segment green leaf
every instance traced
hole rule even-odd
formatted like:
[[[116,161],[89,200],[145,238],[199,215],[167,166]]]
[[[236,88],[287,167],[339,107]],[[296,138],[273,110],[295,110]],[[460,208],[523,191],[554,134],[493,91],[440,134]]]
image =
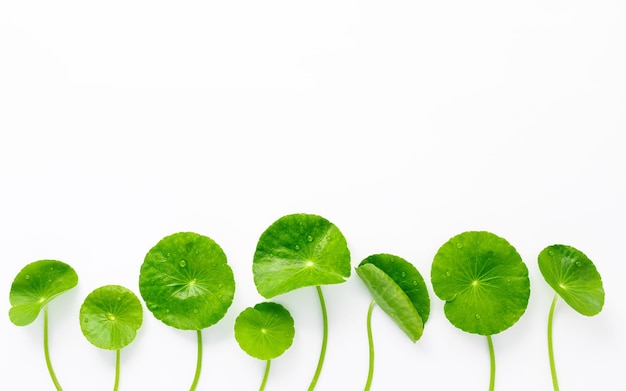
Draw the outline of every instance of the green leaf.
[[[487,336],[499,333],[515,324],[527,309],[530,292],[530,284],[527,268],[517,251],[506,240],[488,232],[480,231],[469,231],[453,237],[440,248],[434,258],[431,270],[431,279],[435,293],[441,299],[446,301],[444,308],[446,316],[454,326],[468,332]]]
[[[234,328],[236,340],[242,349],[251,356],[263,360],[269,360],[281,356],[292,344],[295,332],[294,325],[294,321],[288,310],[279,304],[271,302],[264,302],[258,304],[253,307],[249,307],[242,311],[236,319]]]
[[[562,245],[553,245],[547,247],[539,254],[538,259],[539,268],[545,280],[573,309],[582,314],[588,316],[596,315],[602,310],[604,303],[604,291],[601,277],[592,261],[582,252],[570,246]]]
[[[118,350],[128,345],[135,339],[136,333],[142,324],[143,312],[141,304],[136,295],[127,288],[117,285],[107,285],[96,289],[87,296],[80,309],[80,328],[88,341],[97,347],[110,350]]]
[[[394,321],[414,343],[422,336],[424,325],[428,318],[430,310],[430,301],[425,282],[421,275],[412,264],[400,257],[388,254],[376,254],[364,259],[355,270],[372,294],[376,302]]]
[[[254,280],[258,291],[264,298],[269,298],[303,287],[342,283],[350,276],[351,269],[350,262],[350,254],[345,238],[336,226],[321,216],[306,214],[293,214],[280,218],[264,231],[258,242],[253,261],[253,268]]]
[[[55,260],[41,260],[26,265],[17,275],[12,284],[10,292],[10,303],[12,307],[9,312],[10,319],[16,326],[24,326],[33,322],[37,317],[42,308],[51,300],[58,295],[76,286],[78,282],[78,277],[74,269],[65,263]]]
[[[163,238],[147,254],[141,268],[139,282],[140,294],[155,317],[167,325],[184,330],[200,330],[216,323],[224,317],[233,300],[235,287],[233,272],[227,262],[226,256],[219,245],[208,237],[191,232],[181,232]]]

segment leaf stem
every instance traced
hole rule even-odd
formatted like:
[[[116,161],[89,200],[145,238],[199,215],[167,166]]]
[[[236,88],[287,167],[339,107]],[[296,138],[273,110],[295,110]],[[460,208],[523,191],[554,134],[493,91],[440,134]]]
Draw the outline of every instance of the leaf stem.
[[[553,322],[553,317],[558,297],[558,294],[555,294],[551,306],[549,314],[548,323],[548,347],[550,366],[553,385],[554,391],[559,391],[556,369],[553,350],[552,326]]]
[[[201,330],[197,330],[197,345],[198,343],[197,352],[197,362],[195,374],[192,385],[191,386],[190,391],[194,391],[196,389],[200,376],[200,374],[202,366],[202,334]]]
[[[57,391],[63,391],[58,381],[54,372],[50,358],[48,344],[48,306],[46,305],[43,310],[44,312],[43,319],[43,330],[44,336],[43,334],[44,353],[46,364],[51,378]]]
[[[374,370],[374,348],[372,330],[371,325],[371,321],[373,309],[376,301],[372,300],[369,307],[367,315],[367,330],[369,350],[369,366],[368,375],[364,391],[369,391],[372,383]]]
[[[487,335],[487,339],[489,348],[490,358],[490,384],[489,389],[490,391],[494,391],[495,387],[495,373],[496,369],[495,356],[494,348],[492,339],[490,335]]]
[[[323,365],[325,356],[328,337],[328,320],[326,307],[323,294],[320,286],[316,286],[316,288],[320,302],[323,320],[323,336],[321,349],[316,370],[313,378],[307,391],[313,391],[320,375]]]
[[[266,366],[263,379],[260,387],[259,391],[263,391],[265,388],[268,378],[269,372],[270,370],[271,360],[267,360]]]
[[[120,353],[120,349],[116,350],[116,355],[115,374],[115,379],[114,386],[113,390],[116,391],[118,390],[120,375],[120,358],[121,354]]]

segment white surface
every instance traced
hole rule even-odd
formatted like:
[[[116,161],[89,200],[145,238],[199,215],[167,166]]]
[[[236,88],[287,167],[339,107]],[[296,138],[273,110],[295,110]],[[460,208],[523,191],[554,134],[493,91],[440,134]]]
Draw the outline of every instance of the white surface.
[[[0,2],[0,242],[4,270],[0,276],[0,346],[2,390],[52,390],[41,348],[42,319],[21,329],[8,322],[8,293],[12,279],[25,264],[45,257],[69,262],[79,272],[79,286],[50,304],[52,360],[65,391],[112,389],[115,354],[92,347],[81,334],[76,315],[86,294],[103,284],[122,284],[137,292],[138,271],[146,252],[163,236],[186,229],[213,237],[224,248],[237,280],[236,299],[223,321],[204,331],[205,359],[199,389],[258,390],[264,363],[244,355],[231,333],[235,316],[243,309],[262,300],[252,282],[251,261],[258,237],[277,217],[294,212],[317,213],[336,223],[349,241],[353,266],[372,253],[390,252],[410,260],[426,278],[431,292],[432,314],[422,338],[414,346],[379,309],[373,316],[377,366],[372,389],[487,390],[490,363],[485,338],[457,331],[447,320],[429,282],[430,265],[437,248],[452,236],[466,230],[487,229],[511,241],[530,269],[532,294],[527,312],[514,327],[494,337],[497,363],[496,390],[551,390],[545,330],[552,293],[537,270],[536,256],[545,246],[556,243],[571,244],[589,255],[602,275],[606,292],[606,307],[597,317],[587,318],[560,304],[555,315],[555,345],[561,390],[626,390],[623,377],[626,324],[624,274],[626,79],[626,8],[622,1],[523,1],[384,2],[335,0],[306,3],[290,1],[169,2]],[[330,336],[326,362],[316,390],[362,390],[367,372],[366,312],[370,296],[354,273],[345,284],[324,288],[330,316]],[[195,363],[195,334],[165,327],[148,313],[136,341],[122,352],[121,390],[185,390],[191,385]],[[267,390],[305,390],[315,368],[321,337],[321,322],[315,289],[305,289],[275,298],[290,309],[296,321],[296,338],[291,349],[273,363]]]

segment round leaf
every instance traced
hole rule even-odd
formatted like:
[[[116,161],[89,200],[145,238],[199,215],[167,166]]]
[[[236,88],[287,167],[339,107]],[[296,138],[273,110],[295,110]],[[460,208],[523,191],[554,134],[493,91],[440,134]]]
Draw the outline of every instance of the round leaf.
[[[279,304],[271,302],[258,303],[253,307],[249,307],[240,313],[235,322],[235,338],[242,349],[251,356],[259,359],[266,360],[273,359],[283,354],[291,345],[293,341],[295,331],[294,326],[294,321],[288,310]]]
[[[604,291],[601,277],[592,261],[582,252],[570,246],[562,245],[553,245],[547,247],[540,253],[538,258],[539,268],[545,280],[573,309],[582,314],[588,316],[596,315],[602,310],[604,302]]]
[[[253,259],[253,269],[254,279],[258,292],[267,299],[302,287],[341,283],[349,276],[351,271],[350,260],[350,254],[345,238],[336,226],[321,216],[307,214],[295,214],[282,217],[271,225],[260,237]]]
[[[434,290],[439,298],[446,301],[444,308],[446,316],[453,325],[467,332],[483,335],[493,335],[505,330],[517,322],[527,308],[530,292],[530,284],[527,268],[517,251],[506,240],[488,232],[469,231],[453,237],[438,250],[432,263],[431,278]]]
[[[163,238],[147,254],[141,268],[139,283],[140,294],[155,317],[168,325],[183,330],[200,330],[216,323],[225,315],[233,300],[235,287],[233,272],[227,262],[226,256],[219,245],[208,237],[191,232],[181,232]]]
[[[395,322],[414,343],[422,336],[424,325],[428,318],[430,309],[430,301],[426,285],[421,275],[412,264],[400,257],[388,254],[377,254],[364,259],[355,270],[372,294],[376,302]]]
[[[10,303],[12,307],[9,312],[10,319],[15,325],[22,326],[28,325],[34,321],[43,307],[51,300],[58,295],[76,286],[78,282],[78,277],[74,269],[65,263],[55,260],[41,260],[26,265],[16,276],[11,286],[10,295]]]
[[[80,309],[80,324],[82,332],[89,342],[101,349],[118,350],[130,344],[135,338],[137,330],[141,327],[143,314],[141,303],[135,294],[127,288],[117,285],[108,285],[96,289],[87,296]]]

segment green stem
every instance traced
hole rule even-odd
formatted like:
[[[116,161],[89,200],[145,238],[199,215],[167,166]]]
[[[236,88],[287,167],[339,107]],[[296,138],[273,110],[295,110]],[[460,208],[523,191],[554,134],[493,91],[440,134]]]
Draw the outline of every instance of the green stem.
[[[48,344],[48,309],[47,304],[44,308],[43,332],[44,334],[43,339],[45,360],[51,378],[54,384],[57,391],[63,391],[57,379],[52,366],[49,353]]]
[[[374,370],[374,348],[372,331],[371,324],[371,320],[373,309],[376,301],[372,300],[369,307],[367,317],[367,330],[369,349],[369,366],[368,375],[364,391],[369,391],[372,383]]]
[[[328,337],[328,320],[326,307],[322,291],[320,286],[316,286],[320,302],[323,320],[323,336],[321,349],[316,370],[313,378],[307,391],[313,391],[320,375],[323,365],[325,356]]]
[[[553,321],[553,317],[558,296],[556,293],[552,302],[549,314],[548,323],[548,347],[550,366],[553,385],[554,391],[559,391],[557,376],[554,357],[553,348],[552,327]]]
[[[490,391],[494,391],[495,387],[495,373],[496,369],[495,356],[494,348],[491,336],[489,334],[487,337],[489,349],[490,357],[490,384],[489,389]]]
[[[198,346],[197,351],[197,362],[195,374],[192,385],[191,386],[190,391],[194,391],[196,389],[200,376],[201,369],[202,365],[202,335],[201,330],[197,330],[197,342]]]
[[[115,350],[115,382],[113,385],[113,391],[116,391],[120,384],[120,349]]]
[[[118,390],[120,375],[120,349],[119,349],[117,350],[116,351],[116,356],[115,375],[115,379],[114,386],[113,390],[116,391]]]
[[[264,376],[260,387],[259,391],[263,391],[265,388],[270,370],[271,360],[267,360]]]

